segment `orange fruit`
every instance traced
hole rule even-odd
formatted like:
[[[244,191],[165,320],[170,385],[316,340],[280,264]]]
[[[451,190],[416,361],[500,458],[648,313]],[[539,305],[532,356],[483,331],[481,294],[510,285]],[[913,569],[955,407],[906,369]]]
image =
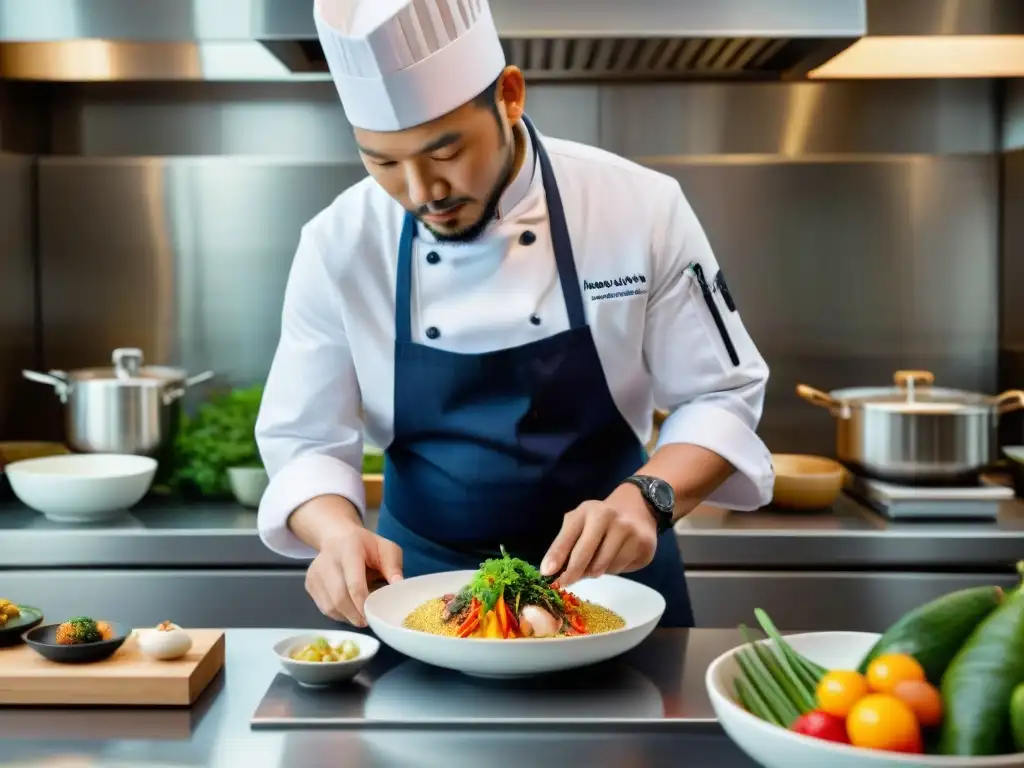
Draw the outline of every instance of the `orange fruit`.
[[[896,684],[891,694],[907,704],[914,713],[920,725],[924,727],[932,727],[941,724],[943,713],[943,706],[940,692],[932,685],[926,681],[912,680],[905,680]]]
[[[922,749],[922,739],[920,726],[911,708],[897,697],[886,694],[869,694],[855,703],[847,718],[846,725],[851,744],[861,748],[910,753],[920,753]]]
[[[862,698],[869,693],[868,684],[865,678],[856,671],[844,670],[834,670],[827,673],[822,679],[816,689],[816,696],[819,709],[831,715],[838,717],[845,718],[856,703]]]
[[[867,670],[867,680],[871,691],[879,693],[891,693],[897,684],[904,681],[925,681],[926,677],[922,666],[914,657],[904,654],[887,654],[879,657],[872,661]]]

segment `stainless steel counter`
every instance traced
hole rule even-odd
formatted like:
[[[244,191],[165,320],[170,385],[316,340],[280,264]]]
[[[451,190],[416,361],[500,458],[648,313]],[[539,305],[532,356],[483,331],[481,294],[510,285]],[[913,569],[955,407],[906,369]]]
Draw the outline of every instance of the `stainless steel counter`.
[[[855,568],[956,569],[1001,569],[1024,555],[1024,502],[1006,502],[998,521],[892,523],[861,504],[845,496],[828,512],[798,514],[769,509],[752,512],[735,512],[703,506],[676,525],[683,558],[689,570],[734,568],[755,569],[835,569]],[[230,503],[189,502],[152,498],[116,522],[87,527],[53,523],[16,502],[0,503],[0,568],[302,568],[305,564],[280,557],[267,550],[257,536],[255,512]],[[368,524],[375,525],[376,511],[369,512]]]
[[[719,768],[753,768],[754,764],[743,756],[713,723],[706,722],[709,706],[703,684],[703,675],[711,659],[743,641],[735,631],[694,630],[685,641],[683,657],[645,665],[642,672],[661,692],[662,706],[685,715],[657,732],[623,722],[607,726],[599,733],[553,728],[523,732],[499,727],[469,730],[434,726],[430,731],[391,727],[380,729],[358,723],[347,729],[296,729],[252,730],[250,721],[279,670],[269,648],[279,639],[303,630],[230,630],[227,635],[225,672],[192,710],[162,711],[147,709],[121,710],[0,709],[0,763],[7,765],[73,765],[77,768],[160,766],[227,768],[300,768],[343,765],[347,768],[386,766],[512,766],[563,767],[575,762],[596,766],[715,766]],[[657,633],[646,644],[658,645]],[[637,653],[637,659],[659,655]]]
[[[764,607],[785,625],[880,631],[911,608],[948,591],[983,583],[1015,585],[1014,563],[1024,556],[1024,505],[1016,501],[1004,504],[998,521],[892,523],[845,496],[830,511],[808,515],[767,510],[738,513],[703,506],[678,524],[677,531],[698,627],[731,627],[750,619],[754,607]],[[281,558],[268,551],[257,537],[255,512],[231,504],[178,502],[153,497],[117,522],[94,526],[71,526],[52,523],[15,502],[0,503],[0,596],[39,606],[52,616],[92,613],[143,625],[160,622],[171,615],[195,626],[269,627],[279,625],[331,627],[304,593],[305,562]]]

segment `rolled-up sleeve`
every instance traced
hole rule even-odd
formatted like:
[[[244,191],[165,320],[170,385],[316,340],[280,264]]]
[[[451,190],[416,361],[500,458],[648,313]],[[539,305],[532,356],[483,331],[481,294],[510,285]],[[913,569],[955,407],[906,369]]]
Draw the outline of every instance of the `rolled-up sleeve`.
[[[270,482],[258,510],[258,532],[265,545],[276,553],[293,558],[312,558],[317,553],[294,535],[288,527],[289,516],[298,506],[321,495],[338,495],[351,501],[363,515],[365,511],[365,495],[362,477],[363,435],[359,390],[336,290],[315,239],[307,227],[302,234],[285,290],[281,334],[266,385],[256,428],[256,439]]]
[[[743,323],[705,233],[678,184],[671,181],[664,216],[664,229],[659,225],[654,241],[653,278],[644,339],[644,355],[653,380],[655,405],[669,413],[660,430],[658,445],[690,443],[714,452],[730,462],[737,471],[706,500],[707,504],[739,510],[757,509],[772,501],[774,476],[770,453],[756,432],[762,413],[769,370]],[[705,291],[698,276],[703,275]]]

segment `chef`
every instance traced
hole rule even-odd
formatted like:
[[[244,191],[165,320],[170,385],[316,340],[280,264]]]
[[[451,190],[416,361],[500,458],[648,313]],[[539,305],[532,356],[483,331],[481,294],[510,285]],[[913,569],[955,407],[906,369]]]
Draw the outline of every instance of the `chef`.
[[[774,482],[770,454],[756,434],[769,371],[749,335],[699,222],[675,179],[599,149],[547,136],[527,117],[525,76],[507,63],[486,0],[315,0],[314,15],[319,37],[368,178],[350,187],[303,227],[285,292],[281,334],[257,424],[257,441],[271,480],[258,512],[259,535],[271,551],[310,560],[305,587],[323,614],[362,627],[369,582],[474,567],[504,547],[569,585],[582,578],[618,573],[658,590],[667,600],[662,626],[693,627],[694,620],[673,523],[703,501],[745,511],[768,503]],[[384,496],[375,533],[367,529],[361,468],[365,438],[386,449]],[[645,453],[656,407],[669,412],[652,456]]]

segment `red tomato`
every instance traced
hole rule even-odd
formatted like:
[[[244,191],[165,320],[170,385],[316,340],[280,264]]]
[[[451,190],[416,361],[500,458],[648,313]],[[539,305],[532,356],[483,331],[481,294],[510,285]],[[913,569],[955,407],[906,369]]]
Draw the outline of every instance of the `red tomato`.
[[[790,729],[795,732],[805,735],[825,740],[841,743],[848,744],[849,740],[844,719],[820,710],[814,710],[798,718],[792,725]]]

